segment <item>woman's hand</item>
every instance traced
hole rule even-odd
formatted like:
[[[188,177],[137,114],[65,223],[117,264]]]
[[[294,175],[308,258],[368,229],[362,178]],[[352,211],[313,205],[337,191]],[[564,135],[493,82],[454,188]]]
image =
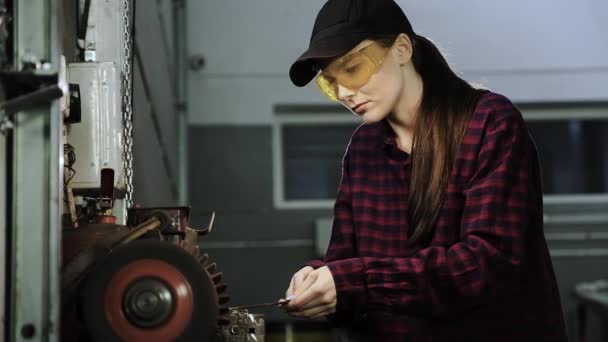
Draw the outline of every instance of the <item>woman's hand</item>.
[[[293,277],[289,288],[287,292],[287,296],[295,296],[284,308],[291,316],[316,319],[335,312],[337,297],[334,279],[328,267],[324,266],[314,271],[311,267],[306,267],[297,272]]]
[[[296,291],[300,289],[302,284],[309,274],[315,269],[309,266],[305,266],[297,272],[292,276],[291,281],[289,287],[286,292],[285,298],[291,297],[295,295]]]

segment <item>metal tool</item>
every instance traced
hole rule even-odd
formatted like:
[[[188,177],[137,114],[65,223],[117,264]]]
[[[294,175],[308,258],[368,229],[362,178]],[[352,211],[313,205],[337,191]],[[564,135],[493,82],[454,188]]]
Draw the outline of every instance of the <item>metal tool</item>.
[[[279,299],[278,301],[263,303],[250,305],[234,307],[230,307],[231,310],[243,310],[243,309],[247,310],[261,308],[265,307],[282,306],[286,305],[290,302],[293,297],[291,296],[284,299]]]

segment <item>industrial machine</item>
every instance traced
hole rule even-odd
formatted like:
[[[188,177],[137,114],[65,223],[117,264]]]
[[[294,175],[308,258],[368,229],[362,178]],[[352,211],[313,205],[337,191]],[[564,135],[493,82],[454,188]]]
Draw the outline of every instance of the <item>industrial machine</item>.
[[[40,1],[0,0],[0,194],[0,248],[7,251],[0,261],[7,265],[0,280],[2,319],[0,340],[15,341],[256,341],[264,341],[264,318],[243,308],[230,308],[221,272],[210,256],[199,248],[198,241],[212,231],[214,214],[205,228],[196,229],[189,226],[190,208],[185,206],[148,208],[135,206],[133,202],[133,174],[132,77],[134,0],[50,0]],[[174,0],[175,22],[183,26],[183,1]],[[78,58],[65,58],[66,47],[63,41],[78,46]],[[175,55],[183,57],[183,45]],[[71,12],[78,20],[68,20]]]

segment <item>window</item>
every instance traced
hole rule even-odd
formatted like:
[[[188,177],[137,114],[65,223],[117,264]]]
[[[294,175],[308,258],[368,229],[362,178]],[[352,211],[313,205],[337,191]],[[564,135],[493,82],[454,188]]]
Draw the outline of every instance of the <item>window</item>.
[[[338,190],[341,174],[342,160],[351,136],[360,123],[357,117],[349,113],[345,113],[343,108],[324,108],[320,109],[306,107],[295,112],[290,108],[288,113],[281,112],[276,115],[273,131],[274,195],[276,208],[331,208]]]
[[[528,128],[537,146],[541,163],[545,202],[563,204],[587,202],[608,204],[608,105],[592,106],[584,104],[579,106],[569,105],[524,105],[520,106]],[[360,123],[359,119],[339,107],[325,108],[321,111],[300,107],[296,110],[277,113],[274,128],[275,205],[280,208],[331,208],[337,192],[341,175],[341,162],[351,135]]]
[[[283,166],[285,176],[283,182],[286,200],[327,199],[334,198],[340,181],[341,173],[341,162],[348,143],[356,125],[350,124],[339,124],[323,125],[316,124],[312,125],[286,125],[281,127],[283,140]]]
[[[530,132],[537,146],[541,162],[544,193],[553,195],[562,194],[595,194],[608,193],[608,120],[591,120],[572,119],[568,120],[553,120],[531,121],[527,123]]]
[[[608,203],[608,104],[566,104],[545,106],[537,105],[520,106],[530,133],[536,143],[541,164],[545,204],[552,205],[566,205],[569,209],[575,204],[583,210],[597,204],[603,207]]]

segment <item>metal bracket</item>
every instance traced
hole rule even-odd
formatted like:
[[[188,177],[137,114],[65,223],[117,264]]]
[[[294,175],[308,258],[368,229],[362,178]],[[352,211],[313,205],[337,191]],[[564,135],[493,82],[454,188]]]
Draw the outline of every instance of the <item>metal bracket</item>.
[[[39,74],[29,71],[23,72],[0,72],[0,81],[7,92],[6,97],[6,101],[0,103],[0,110],[8,114],[26,110],[40,106],[49,104],[50,102],[63,96],[67,93],[67,89],[59,85],[58,78],[56,74],[47,75]],[[7,90],[11,89],[12,93]]]
[[[215,210],[212,214],[211,218],[207,227],[201,230],[195,230],[199,237],[200,236],[204,236],[209,234],[212,230],[215,218]]]
[[[0,118],[0,134],[5,135],[8,131],[13,129],[14,125],[14,124],[7,116]]]
[[[38,90],[1,103],[0,104],[0,110],[3,110],[9,114],[33,108],[43,104],[48,103],[55,99],[62,97],[64,94],[62,89],[57,84],[52,86],[46,87]]]
[[[39,75],[30,71],[22,72],[6,72],[0,72],[0,79],[2,90],[9,90],[2,96],[8,100],[0,102],[0,113],[3,115],[0,118],[0,134],[4,135],[15,126],[12,120],[12,114],[17,112],[26,110],[50,103],[51,101],[64,96],[65,90],[57,83],[57,75]]]

